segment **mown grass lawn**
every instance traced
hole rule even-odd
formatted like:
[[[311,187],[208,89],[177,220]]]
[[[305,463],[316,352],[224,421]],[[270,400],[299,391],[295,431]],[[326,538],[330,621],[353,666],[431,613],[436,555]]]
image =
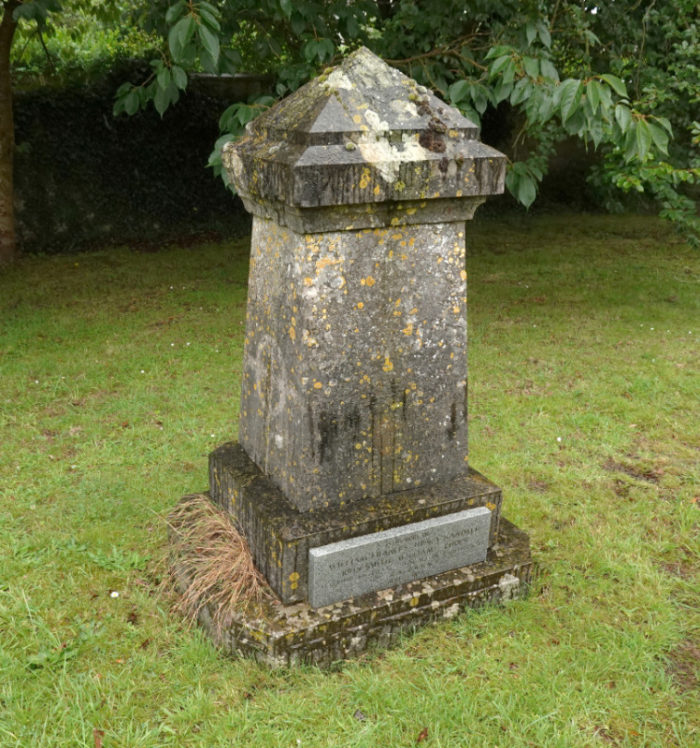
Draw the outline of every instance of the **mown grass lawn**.
[[[540,572],[527,600],[471,612],[404,638],[400,646],[324,672],[308,668],[274,672],[248,661],[221,658],[203,635],[169,613],[169,600],[156,592],[165,543],[164,516],[183,494],[207,489],[207,453],[236,434],[247,273],[247,242],[165,249],[155,254],[138,254],[125,248],[72,256],[27,258],[0,278],[0,741],[2,746],[593,746],[694,746],[700,744],[698,573],[700,258],[655,219],[638,217],[557,216],[508,223],[476,222],[468,231],[471,464],[504,488],[506,516],[530,533]]]

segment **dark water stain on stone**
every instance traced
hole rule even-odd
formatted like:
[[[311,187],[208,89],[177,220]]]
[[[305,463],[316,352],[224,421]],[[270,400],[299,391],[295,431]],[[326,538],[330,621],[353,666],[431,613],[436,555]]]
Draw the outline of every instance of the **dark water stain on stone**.
[[[323,412],[319,415],[318,429],[320,438],[319,451],[319,460],[321,464],[328,461],[331,461],[336,452],[338,431],[338,423],[336,418],[329,413]]]
[[[450,414],[450,421],[449,425],[447,429],[447,435],[450,440],[454,439],[457,429],[457,421],[456,404],[454,401],[451,405]]]

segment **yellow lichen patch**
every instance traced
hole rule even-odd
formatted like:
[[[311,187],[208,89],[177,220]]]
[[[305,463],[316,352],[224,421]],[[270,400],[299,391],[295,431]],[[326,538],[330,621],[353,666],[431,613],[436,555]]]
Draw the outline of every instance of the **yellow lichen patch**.
[[[461,280],[466,281],[467,277],[467,274],[466,270],[461,270],[460,272],[460,276]]]
[[[374,277],[371,275],[361,279],[361,285],[371,287],[375,285],[376,281]]]
[[[364,168],[362,172],[359,184],[360,189],[366,189],[369,185],[371,180],[370,176],[370,172],[369,168]]]
[[[385,372],[389,372],[393,370],[394,367],[392,362],[389,357],[390,356],[385,356],[384,364],[382,368]]]
[[[332,257],[328,257],[319,258],[316,262],[316,272],[318,273],[322,270],[329,266],[337,264],[342,261],[338,258]]]
[[[451,138],[457,138],[459,137],[459,133],[457,130],[451,129],[448,132],[448,136]]]
[[[376,185],[374,188],[373,193],[376,197],[377,196],[380,194],[381,190],[379,185]]]
[[[457,315],[460,314],[461,310],[459,306],[454,304],[452,312]]]
[[[361,115],[357,114],[353,116],[353,121],[355,124],[359,124],[362,123],[363,119]]]
[[[486,505],[486,506],[489,510],[493,512],[496,508],[496,506],[495,504],[491,502],[487,502]]]
[[[323,385],[322,384],[321,382],[317,381],[315,381],[313,385],[314,389],[321,389]]]
[[[362,301],[358,301],[360,302],[357,302],[356,307],[358,310],[362,310],[364,308],[364,304]]]
[[[296,333],[295,329],[292,325],[289,329],[288,334],[292,341],[296,341]]]

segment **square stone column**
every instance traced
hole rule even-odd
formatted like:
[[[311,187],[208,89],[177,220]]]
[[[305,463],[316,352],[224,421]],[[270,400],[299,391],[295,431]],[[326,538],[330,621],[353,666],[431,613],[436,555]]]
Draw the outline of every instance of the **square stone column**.
[[[224,153],[231,178],[254,218],[239,441],[251,458],[297,508],[307,511],[449,480],[468,471],[466,288],[464,222],[486,195],[503,190],[505,157],[477,141],[473,123],[364,49],[347,58],[341,67],[317,79],[255,121],[249,134]]]
[[[209,456],[211,499],[229,511],[250,545],[254,560],[283,604],[305,603],[318,608],[391,589],[460,568],[472,580],[471,564],[488,564],[487,554],[498,553],[501,491],[469,466],[467,434],[467,357],[465,223],[487,196],[504,190],[505,156],[477,140],[477,128],[462,114],[363,48],[267,111],[248,126],[246,136],[224,148],[223,163],[253,219],[249,290],[238,441],[223,445]],[[521,534],[507,565],[510,589],[529,577],[529,553]],[[431,611],[440,610],[457,584],[445,578],[437,584],[443,602],[429,600]],[[470,585],[469,596],[487,588]],[[377,612],[377,598],[366,608]]]

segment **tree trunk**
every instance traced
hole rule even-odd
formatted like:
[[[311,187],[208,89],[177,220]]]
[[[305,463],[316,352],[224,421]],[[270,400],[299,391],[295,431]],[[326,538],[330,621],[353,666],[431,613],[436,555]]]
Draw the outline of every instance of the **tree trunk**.
[[[16,24],[13,18],[13,12],[20,4],[19,0],[7,0],[1,4],[3,12],[0,22],[0,265],[16,260],[17,252],[15,237],[13,171],[14,149],[14,127],[12,103],[12,92],[10,68],[10,51]]]

